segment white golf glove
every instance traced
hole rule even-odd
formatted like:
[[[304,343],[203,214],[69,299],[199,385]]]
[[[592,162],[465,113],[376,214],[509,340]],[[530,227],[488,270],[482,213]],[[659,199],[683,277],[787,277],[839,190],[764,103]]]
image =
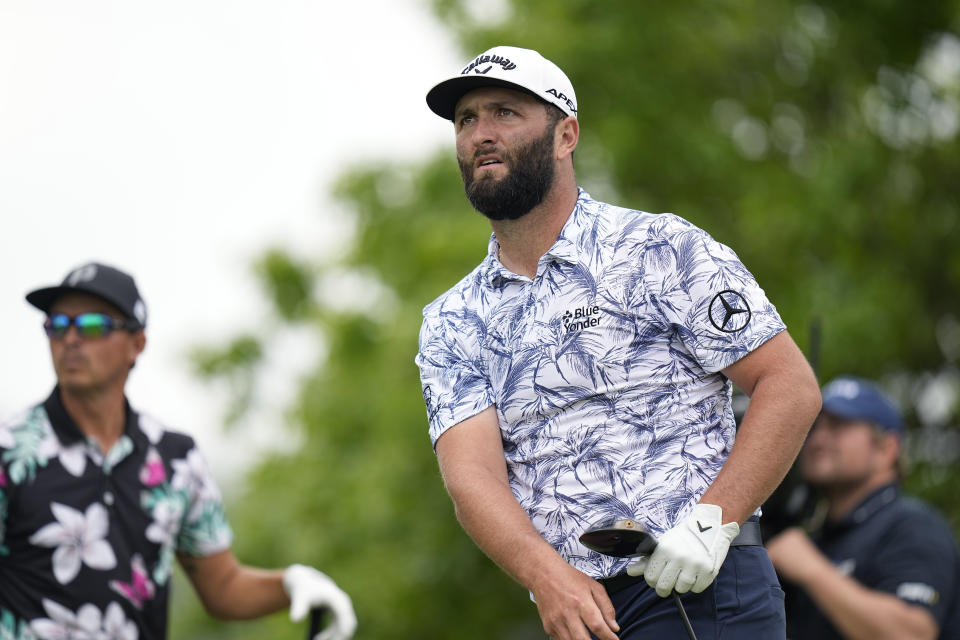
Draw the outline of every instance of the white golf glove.
[[[739,525],[735,522],[721,524],[722,511],[720,506],[708,504],[697,504],[685,519],[662,535],[652,556],[642,557],[627,567],[627,573],[632,576],[643,575],[647,583],[662,597],[668,597],[673,590],[683,594],[691,590],[695,593],[700,593],[712,583],[725,559],[731,542],[739,533]]]
[[[351,600],[327,575],[311,567],[298,564],[294,564],[284,570],[282,581],[284,589],[291,601],[290,614],[292,622],[298,622],[304,619],[312,608],[328,608],[332,614],[330,624],[311,640],[347,640],[353,636],[357,623]]]

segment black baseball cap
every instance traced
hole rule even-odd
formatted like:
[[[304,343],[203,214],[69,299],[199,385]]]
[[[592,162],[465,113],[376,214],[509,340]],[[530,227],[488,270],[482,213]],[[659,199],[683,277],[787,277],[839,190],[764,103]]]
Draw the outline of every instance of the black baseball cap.
[[[137,323],[140,329],[145,328],[147,316],[146,306],[140,295],[133,277],[117,268],[95,262],[89,262],[70,271],[59,286],[51,286],[38,289],[26,294],[26,301],[47,314],[58,298],[67,293],[77,292],[95,296],[115,306],[129,319]]]

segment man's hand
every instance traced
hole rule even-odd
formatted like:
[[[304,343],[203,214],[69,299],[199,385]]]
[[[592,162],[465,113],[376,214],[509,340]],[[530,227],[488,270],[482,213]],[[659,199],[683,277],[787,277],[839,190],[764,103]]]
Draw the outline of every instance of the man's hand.
[[[603,586],[588,576],[562,561],[557,561],[531,589],[546,633],[554,640],[589,640],[588,628],[599,640],[617,640],[615,632],[619,631],[614,608]]]
[[[721,524],[722,511],[720,506],[700,503],[694,506],[692,513],[661,537],[653,554],[648,558],[641,558],[627,567],[628,574],[634,576],[643,575],[647,583],[662,597],[668,597],[674,589],[679,593],[690,591],[698,593],[706,589],[715,578],[727,554],[731,542],[739,533],[739,525],[735,522]]]
[[[464,529],[484,552],[511,576],[533,594],[545,631],[555,640],[590,640],[590,631],[600,640],[616,640],[617,625],[614,608],[603,586],[567,563],[536,529],[510,489],[502,438],[495,406],[491,405],[478,414],[447,430],[436,442],[437,457],[445,485],[454,503],[457,516]]]
[[[803,585],[808,581],[811,574],[831,564],[818,549],[804,531],[798,527],[791,527],[780,533],[767,542],[765,546],[773,564],[779,574],[784,578],[792,582]]]
[[[292,621],[297,622],[304,619],[312,608],[328,608],[332,614],[332,620],[329,626],[311,640],[347,640],[352,637],[357,625],[356,617],[349,596],[344,592],[325,574],[311,567],[295,564],[287,568],[283,574],[283,587],[291,601],[290,616]]]

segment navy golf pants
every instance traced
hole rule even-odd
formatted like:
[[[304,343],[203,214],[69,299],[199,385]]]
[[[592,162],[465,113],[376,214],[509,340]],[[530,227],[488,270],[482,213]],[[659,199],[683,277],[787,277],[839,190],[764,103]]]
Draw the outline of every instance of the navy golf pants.
[[[698,594],[687,592],[681,599],[698,640],[784,640],[785,634],[784,594],[765,549],[761,545],[731,547],[716,579],[706,590]],[[618,636],[621,640],[637,640],[666,639],[687,640],[687,633],[672,597],[660,598],[642,577],[635,582],[610,595],[621,630]]]

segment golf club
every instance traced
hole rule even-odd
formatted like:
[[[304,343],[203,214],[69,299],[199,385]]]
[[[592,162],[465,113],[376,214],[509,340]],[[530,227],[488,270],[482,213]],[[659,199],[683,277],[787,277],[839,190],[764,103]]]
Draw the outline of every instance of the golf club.
[[[628,518],[613,518],[583,533],[579,539],[582,544],[592,550],[605,555],[617,557],[632,557],[649,556],[656,549],[657,543],[656,539],[637,522]],[[677,592],[673,591],[672,596],[690,640],[696,640],[695,633]]]
[[[310,611],[310,620],[308,630],[307,640],[311,640],[323,629],[323,619],[324,615],[329,610],[324,607],[315,608]]]

